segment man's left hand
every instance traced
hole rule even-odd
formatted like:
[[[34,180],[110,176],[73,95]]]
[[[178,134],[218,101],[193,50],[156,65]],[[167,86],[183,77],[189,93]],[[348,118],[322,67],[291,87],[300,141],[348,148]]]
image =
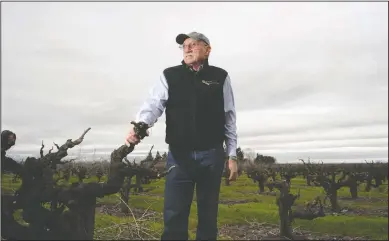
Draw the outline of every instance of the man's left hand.
[[[236,181],[236,180],[238,176],[238,171],[237,162],[234,160],[228,160],[228,165],[230,172],[229,182],[230,181]]]

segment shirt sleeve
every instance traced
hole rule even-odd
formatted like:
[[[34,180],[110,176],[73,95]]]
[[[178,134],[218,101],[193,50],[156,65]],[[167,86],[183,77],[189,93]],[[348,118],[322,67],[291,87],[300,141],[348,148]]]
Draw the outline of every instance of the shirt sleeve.
[[[229,75],[227,75],[223,88],[224,99],[225,119],[225,142],[228,156],[236,156],[237,143],[236,120],[236,114],[234,96]]]
[[[160,116],[161,116],[165,109],[168,98],[168,86],[167,81],[163,73],[162,73],[158,82],[153,86],[149,92],[149,95],[145,102],[142,105],[139,111],[136,116],[136,122],[143,122],[147,124],[151,127],[155,124]]]

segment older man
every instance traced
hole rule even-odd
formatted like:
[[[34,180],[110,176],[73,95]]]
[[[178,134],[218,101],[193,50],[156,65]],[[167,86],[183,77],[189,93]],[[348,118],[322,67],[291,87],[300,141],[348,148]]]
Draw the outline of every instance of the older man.
[[[183,51],[183,60],[181,65],[170,67],[164,70],[155,86],[151,89],[151,95],[143,105],[137,116],[137,122],[141,121],[153,126],[166,108],[166,142],[169,146],[166,168],[170,170],[166,178],[164,200],[164,231],[162,235],[162,240],[188,240],[188,220],[195,187],[196,185],[196,192],[198,215],[197,240],[215,240],[217,236],[217,221],[220,186],[225,159],[223,144],[225,142],[227,150],[231,182],[237,179],[236,149],[237,145],[236,122],[236,117],[233,92],[229,75],[225,70],[209,65],[208,60],[211,50],[210,40],[202,33],[192,32],[188,34],[179,34],[175,39]],[[131,129],[126,139],[127,144],[138,144],[140,141]]]

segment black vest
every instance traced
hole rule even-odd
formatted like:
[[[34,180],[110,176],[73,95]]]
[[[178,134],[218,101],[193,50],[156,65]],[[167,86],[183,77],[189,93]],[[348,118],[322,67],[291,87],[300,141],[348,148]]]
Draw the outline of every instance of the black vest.
[[[167,80],[169,95],[166,106],[166,142],[171,147],[177,147],[194,150],[205,150],[222,145],[225,138],[225,118],[224,105],[223,86],[228,73],[224,70],[220,68],[208,65],[206,60],[202,69],[197,72],[193,71],[182,61],[182,65],[171,67],[164,70],[164,74]]]

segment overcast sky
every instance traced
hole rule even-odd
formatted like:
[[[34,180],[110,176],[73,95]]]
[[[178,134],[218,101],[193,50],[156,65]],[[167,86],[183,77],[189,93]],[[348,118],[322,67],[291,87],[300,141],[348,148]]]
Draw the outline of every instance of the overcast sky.
[[[7,153],[22,156],[38,156],[42,139],[50,149],[53,141],[61,145],[69,138],[76,139],[88,127],[92,128],[81,145],[68,153],[87,159],[95,150],[96,155],[108,154],[123,143],[130,125],[151,87],[165,68],[181,63],[182,53],[175,42],[176,34],[198,31],[207,35],[213,47],[209,63],[226,69],[230,74],[236,102],[238,133],[238,145],[266,155],[272,155],[281,163],[309,157],[327,162],[341,161],[388,160],[388,8],[385,2],[345,2],[341,3],[319,2],[292,3],[282,2],[208,3],[204,2],[180,3],[99,2],[79,3],[16,3],[2,3],[1,13],[2,49],[1,128],[14,131],[17,135],[17,144]],[[155,150],[165,151],[168,146],[164,143],[165,119],[164,114],[151,131],[151,135],[135,148],[134,155],[144,155],[153,144]]]

